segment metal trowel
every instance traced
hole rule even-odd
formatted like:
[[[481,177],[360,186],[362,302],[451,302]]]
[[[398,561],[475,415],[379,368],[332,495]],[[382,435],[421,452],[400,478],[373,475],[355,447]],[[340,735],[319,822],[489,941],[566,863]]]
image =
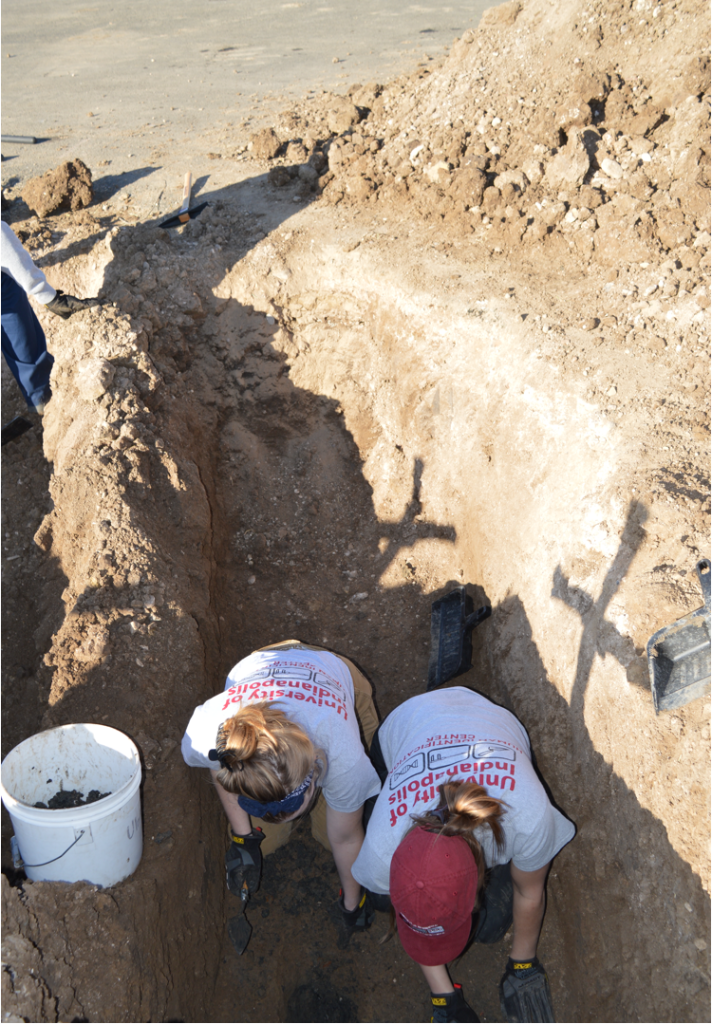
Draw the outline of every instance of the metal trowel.
[[[673,623],[657,631],[648,641],[647,653],[652,692],[656,712],[678,708],[707,693],[710,688],[710,603],[712,567],[709,559],[701,559],[695,567],[701,586],[704,604],[699,608]]]
[[[240,913],[228,920],[227,928],[229,937],[237,953],[241,956],[246,948],[252,933],[252,927],[247,920],[245,913],[249,892],[246,882],[243,882],[241,893]]]

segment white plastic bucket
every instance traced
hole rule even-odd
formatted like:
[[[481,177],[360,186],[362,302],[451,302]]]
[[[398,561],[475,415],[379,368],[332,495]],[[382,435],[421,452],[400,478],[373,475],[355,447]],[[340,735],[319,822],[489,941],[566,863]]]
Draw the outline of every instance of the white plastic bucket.
[[[10,752],[2,763],[0,793],[11,818],[24,869],[29,879],[67,882],[86,881],[103,887],[116,884],[131,874],[140,862],[143,844],[140,798],[141,765],[138,750],[128,736],[110,727],[93,724],[71,724],[41,732],[22,742]],[[96,802],[76,808],[44,809],[32,806],[37,802],[47,803],[60,790],[79,790],[86,797],[92,789],[110,794]]]

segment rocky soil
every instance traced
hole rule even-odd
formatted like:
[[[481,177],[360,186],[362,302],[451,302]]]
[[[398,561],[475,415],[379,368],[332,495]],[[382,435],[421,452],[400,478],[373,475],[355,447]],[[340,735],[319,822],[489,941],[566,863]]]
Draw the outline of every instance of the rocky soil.
[[[5,1020],[420,1020],[429,1014],[422,983],[395,941],[378,946],[386,921],[338,952],[332,916],[336,887],[329,859],[303,834],[266,870],[262,889],[247,909],[255,934],[239,959],[224,938],[231,907],[220,876],[225,829],[207,780],[184,766],[177,747],[193,706],[220,688],[227,668],[255,648],[289,636],[330,646],[356,659],[373,681],[381,715],[426,685],[430,602],[463,581],[494,613],[475,633],[473,669],[462,681],[510,707],[524,722],[555,800],[577,824],[578,836],[554,863],[541,946],[559,1019],[575,1021],[709,1020],[709,697],[655,717],[644,652],[649,635],[702,603],[694,564],[709,553],[709,59],[706,6],[690,0],[617,4],[535,0],[496,7],[437,64],[389,84],[354,85],[344,97],[312,97],[252,135],[216,127],[208,156],[231,183],[204,195],[212,206],[178,233],[161,230],[148,209],[92,207],[39,220],[16,200],[8,217],[53,284],[79,296],[101,293],[108,303],[63,322],[40,310],[56,364],[40,452],[38,427],[3,451],[3,602],[4,752],[38,729],[80,720],[108,723],[133,736],[144,757],[144,859],[133,877],[111,890],[26,882],[8,867],[3,882]],[[508,940],[495,949],[472,949],[453,970],[483,1020],[500,1020],[496,991]],[[4,418],[19,402],[3,369]],[[9,821],[3,816],[3,870],[9,862]]]

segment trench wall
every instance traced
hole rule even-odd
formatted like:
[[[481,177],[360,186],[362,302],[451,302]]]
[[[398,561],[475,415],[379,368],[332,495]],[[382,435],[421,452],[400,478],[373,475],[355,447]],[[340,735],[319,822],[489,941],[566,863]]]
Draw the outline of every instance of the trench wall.
[[[337,400],[360,452],[378,518],[397,522],[410,506],[415,536],[381,582],[396,587],[405,570],[426,593],[449,581],[472,583],[493,606],[493,616],[476,632],[473,685],[515,711],[529,731],[540,768],[556,802],[577,824],[578,836],[553,864],[545,932],[556,939],[565,970],[557,980],[557,1003],[566,1019],[697,1019],[708,1007],[709,881],[706,834],[708,700],[697,701],[672,718],[654,715],[644,651],[647,635],[640,611],[661,598],[650,586],[648,531],[657,514],[641,491],[634,471],[637,454],[604,407],[586,399],[585,382],[562,381],[559,369],[542,358],[537,332],[472,282],[470,294],[486,296],[470,305],[458,294],[413,287],[399,269],[372,266],[361,255],[345,256],[335,247],[316,254],[306,273],[294,260],[286,287],[265,288],[265,304],[279,309],[293,340],[284,342],[294,383]],[[246,301],[245,278],[224,281],[218,293]],[[453,540],[427,536],[426,523],[448,524]],[[414,474],[419,477],[419,508],[412,507]],[[255,301],[255,279],[249,276],[250,298]],[[700,604],[692,586],[689,609]]]
[[[378,582],[387,591],[407,578],[427,596],[455,582],[472,583],[494,613],[475,635],[474,671],[466,681],[518,713],[530,733],[541,770],[559,806],[577,823],[578,836],[554,863],[545,928],[559,963],[553,981],[560,1017],[572,1020],[698,1020],[707,1012],[704,952],[710,911],[700,803],[704,800],[704,701],[686,710],[680,735],[655,718],[634,623],[636,563],[645,547],[648,510],[626,481],[632,453],[621,445],[613,422],[544,360],[526,322],[492,302],[414,285],[403,272],[326,245],[309,256],[285,254],[280,275],[268,245],[236,265],[216,286],[199,289],[169,318],[102,310],[64,328],[53,399],[44,428],[54,504],[36,539],[65,572],[64,615],[39,679],[47,726],[96,717],[136,738],[144,757],[145,856],[137,875],[107,894],[79,885],[61,893],[39,883],[5,893],[11,942],[34,968],[8,995],[42,1021],[84,1015],[94,1020],[205,1019],[205,1001],[216,974],[223,906],[221,826],[206,782],[183,767],[177,747],[193,705],[214,692],[222,672],[220,609],[230,593],[223,568],[230,538],[219,493],[223,470],[217,455],[243,411],[233,397],[221,404],[211,398],[211,379],[229,383],[202,337],[220,335],[220,316],[237,308],[269,311],[277,325],[264,339],[263,354],[276,353],[291,388],[330,400],[356,447],[377,520],[385,527],[405,520],[409,537]],[[92,272],[122,277],[128,265],[112,243]],[[395,688],[380,695],[382,714],[405,695]],[[76,943],[78,922],[92,942]],[[242,429],[260,410],[248,405]],[[147,232],[144,249],[161,241]]]

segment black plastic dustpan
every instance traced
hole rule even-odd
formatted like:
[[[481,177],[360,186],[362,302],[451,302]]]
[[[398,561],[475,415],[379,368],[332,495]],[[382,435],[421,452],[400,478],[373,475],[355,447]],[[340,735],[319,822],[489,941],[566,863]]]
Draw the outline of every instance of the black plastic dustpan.
[[[710,597],[711,563],[707,558],[698,562],[696,568],[702,591],[704,605],[670,625],[659,630],[649,639],[647,646],[648,663],[654,704],[656,712],[678,708],[703,695],[710,690]]]
[[[453,678],[469,670],[472,656],[471,632],[474,627],[491,615],[491,607],[485,606],[473,612],[474,604],[470,595],[466,593],[465,587],[457,587],[446,595],[434,602],[431,607],[431,649],[428,670],[428,691],[432,690]]]

